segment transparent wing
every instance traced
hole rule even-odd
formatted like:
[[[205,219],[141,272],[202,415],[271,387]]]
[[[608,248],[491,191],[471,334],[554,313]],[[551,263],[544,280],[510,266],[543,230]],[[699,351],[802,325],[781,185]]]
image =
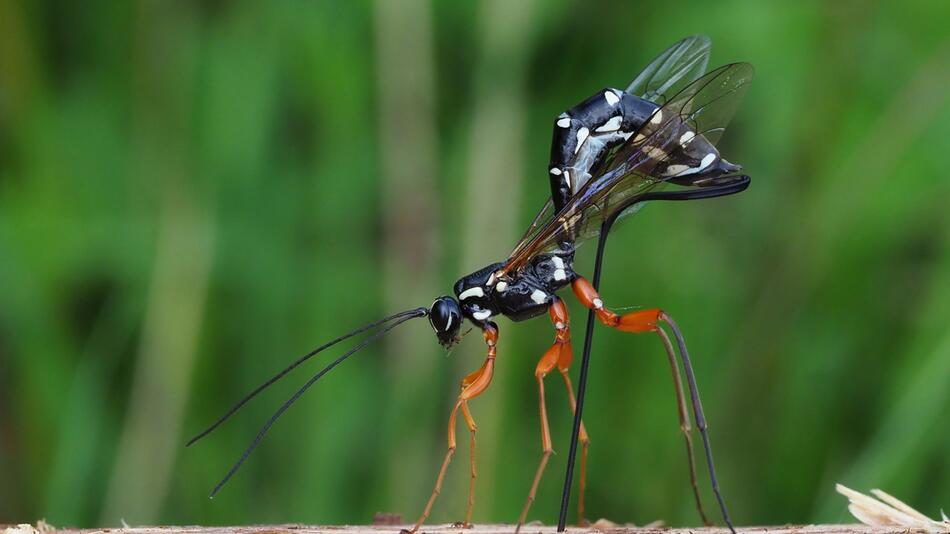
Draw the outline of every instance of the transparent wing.
[[[625,90],[629,93],[644,98],[659,104],[665,103],[669,96],[676,94],[688,84],[703,75],[707,67],[711,48],[711,40],[705,35],[695,35],[683,39],[672,45],[653,60]],[[524,242],[540,230],[540,223],[547,221],[554,215],[550,201],[539,212],[520,242]],[[586,141],[591,144],[599,141],[595,136]],[[587,154],[599,154],[599,150],[588,150]]]
[[[524,243],[530,241],[544,226],[555,214],[553,200],[549,198],[535,217],[519,241],[519,243]]]
[[[614,148],[592,172],[593,178],[557,213],[544,218],[543,209],[534,227],[516,247],[506,263],[505,271],[517,271],[531,258],[539,253],[577,244],[598,235],[603,221],[619,211],[625,216],[639,208],[635,199],[676,177],[658,178],[655,169],[672,164],[671,157],[687,130],[703,136],[712,144],[718,141],[742,99],[754,75],[753,67],[747,63],[734,63],[716,69],[688,85],[665,104],[627,142]]]
[[[676,42],[653,60],[625,90],[629,93],[661,105],[691,82],[703,75],[707,66],[711,48],[711,40],[705,35],[694,35]],[[542,208],[522,238],[521,243],[540,230],[539,223],[548,220],[553,214],[553,206],[549,203]],[[600,158],[602,150],[590,147],[583,153],[590,158]],[[575,195],[586,184],[587,180],[575,178],[572,188]],[[598,143],[605,144],[609,142],[601,136],[592,136],[585,141],[590,145]],[[590,169],[595,162],[591,160],[579,165],[585,169]],[[577,162],[571,167],[577,167]]]
[[[665,104],[671,98],[705,73],[711,49],[711,41],[706,35],[696,35],[684,39],[672,45],[651,62],[626,89],[627,93],[661,105]],[[576,156],[571,165],[571,174],[574,178],[571,192],[575,194],[586,184],[589,171],[602,157],[603,147],[616,141],[616,137],[601,135],[592,135],[585,140],[586,150]]]
[[[654,59],[627,87],[626,92],[663,105],[670,96],[677,94],[690,83],[696,80],[706,72],[711,48],[710,38],[704,35],[694,35],[677,42]]]

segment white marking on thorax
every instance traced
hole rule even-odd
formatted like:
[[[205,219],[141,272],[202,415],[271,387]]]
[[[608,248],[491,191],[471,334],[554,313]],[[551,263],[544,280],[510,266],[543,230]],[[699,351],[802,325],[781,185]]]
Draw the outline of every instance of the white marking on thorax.
[[[558,120],[556,124],[558,126],[562,128],[569,128],[571,124],[571,120],[569,117],[565,117]]]
[[[658,124],[662,121],[663,115],[663,113],[661,109],[657,109],[655,113],[653,115],[650,121],[653,124]]]
[[[495,290],[499,292],[503,292],[507,289],[508,285],[505,281],[499,281],[495,286]]]
[[[566,185],[570,188],[571,186],[570,175],[569,171],[565,170],[563,174]]]
[[[595,129],[595,132],[608,132],[615,131],[619,129],[622,122],[622,116],[616,116],[611,118],[607,121],[601,126]]]
[[[558,281],[564,280],[568,277],[566,277],[565,265],[563,259],[557,256],[552,256],[551,260],[556,269],[553,274],[554,279]]]
[[[561,169],[555,167],[550,169],[550,174],[557,176],[561,175],[562,173]]]
[[[540,290],[535,289],[530,296],[533,301],[538,304],[543,304],[547,297],[547,294]]]
[[[490,310],[479,310],[471,315],[477,320],[481,321],[491,317],[492,313]]]
[[[576,154],[582,145],[589,135],[589,129],[585,127],[581,127],[578,131],[576,135],[577,139],[577,143],[574,150],[575,154]]]
[[[462,292],[459,296],[459,300],[464,300],[470,297],[484,297],[484,291],[480,286],[476,286],[468,289]]]
[[[618,96],[611,91],[607,91],[604,93],[604,97],[610,106],[615,106],[620,100]]]

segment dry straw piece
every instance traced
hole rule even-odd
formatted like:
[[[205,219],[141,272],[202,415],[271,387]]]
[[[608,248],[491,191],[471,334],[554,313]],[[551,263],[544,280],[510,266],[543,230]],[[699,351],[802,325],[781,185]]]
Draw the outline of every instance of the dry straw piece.
[[[950,533],[950,519],[941,511],[942,521],[932,520],[896,498],[879,489],[870,490],[876,499],[853,490],[840,484],[836,484],[837,492],[847,497],[850,502],[848,507],[853,516],[868,526],[883,527],[889,527],[894,526],[921,529],[935,533]]]
[[[15,526],[11,526],[3,529],[3,534],[47,534],[55,532],[55,528],[42,519],[40,519],[35,527],[29,524],[19,524]]]

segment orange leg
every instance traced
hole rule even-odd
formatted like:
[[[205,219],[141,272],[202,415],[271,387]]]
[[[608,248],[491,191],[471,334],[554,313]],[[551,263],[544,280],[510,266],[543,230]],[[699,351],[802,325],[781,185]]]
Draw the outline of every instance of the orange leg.
[[[539,407],[541,422],[542,456],[515,531],[517,534],[524,523],[531,506],[536,496],[537,489],[550,456],[553,452],[549,422],[547,416],[544,388],[544,378],[557,366],[568,389],[572,412],[577,409],[570,380],[567,372],[572,360],[568,312],[564,302],[557,299],[549,309],[550,317],[556,328],[556,338],[554,343],[545,353],[537,364],[535,374],[539,391]],[[582,423],[580,438],[583,444],[581,478],[582,495],[586,483],[585,479],[586,459],[589,441],[586,431]],[[579,501],[579,522],[583,522],[583,495]]]
[[[582,420],[578,437],[581,444],[581,450],[579,484],[577,522],[578,526],[586,526],[585,511],[586,473],[590,439]],[[563,346],[557,363],[558,369],[564,382],[567,392],[572,415],[576,414],[576,400],[572,383],[568,371],[573,359],[572,345],[568,343]],[[563,313],[566,315],[566,308]]]
[[[659,309],[651,309],[634,312],[620,316],[604,307],[603,302],[591,284],[580,276],[573,284],[574,293],[584,306],[595,311],[598,318],[603,324],[625,332],[656,332],[662,341],[670,363],[676,396],[680,428],[685,438],[691,485],[698,512],[705,526],[712,526],[705,512],[701,500],[697,480],[691,430],[681,378],[674,349],[667,333],[656,324],[666,320],[666,314]],[[582,473],[584,468],[582,463]]]
[[[471,519],[474,502],[474,497],[475,481],[477,477],[476,460],[476,434],[477,426],[470,412],[467,402],[463,402],[461,407],[462,413],[470,432],[470,479],[467,506],[464,522],[459,525],[463,528],[472,528]],[[489,362],[487,360],[479,369],[466,376],[460,383],[462,392],[477,379],[484,371]]]
[[[474,451],[476,427],[468,408],[467,402],[481,394],[488,388],[493,376],[498,331],[493,325],[487,325],[483,330],[483,336],[488,347],[486,361],[479,370],[467,376],[462,382],[462,390],[449,416],[448,431],[448,447],[436,481],[434,489],[420,517],[413,527],[409,532],[415,534],[428,517],[436,499],[440,493],[443,480],[456,448],[456,441],[455,430],[458,411],[461,409],[471,434],[472,457],[469,502],[465,520],[466,524],[470,523],[471,510],[473,502],[473,495],[475,472]]]
[[[469,409],[467,401],[462,404],[462,413],[470,432],[470,478],[468,496],[465,518],[461,528],[472,528],[471,519],[474,502],[475,481],[477,476],[476,463],[476,431],[477,427]]]

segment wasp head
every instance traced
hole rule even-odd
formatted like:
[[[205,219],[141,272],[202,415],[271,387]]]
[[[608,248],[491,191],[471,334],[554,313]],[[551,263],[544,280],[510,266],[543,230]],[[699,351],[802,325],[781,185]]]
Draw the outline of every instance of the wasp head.
[[[442,296],[433,302],[429,315],[429,322],[435,332],[440,344],[446,348],[450,348],[460,340],[459,333],[463,317],[458,302],[453,298],[449,296]]]

